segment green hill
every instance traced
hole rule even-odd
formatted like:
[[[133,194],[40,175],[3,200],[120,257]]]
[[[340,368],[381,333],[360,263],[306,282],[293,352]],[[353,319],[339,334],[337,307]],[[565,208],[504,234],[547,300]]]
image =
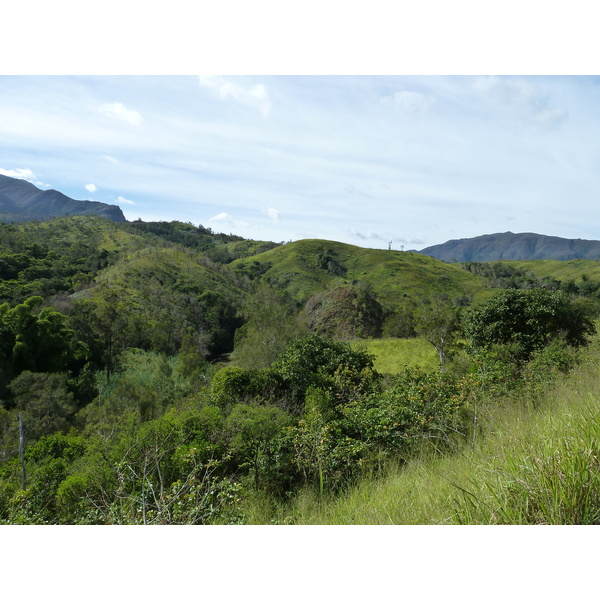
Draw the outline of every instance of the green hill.
[[[410,252],[370,249],[324,240],[302,240],[289,243],[255,256],[234,261],[231,266],[237,271],[253,279],[262,279],[285,293],[300,306],[317,293],[340,285],[361,283],[367,285],[382,305],[388,310],[408,297],[416,301],[442,292],[452,297],[475,296],[484,292],[484,279],[467,272],[458,265],[446,264],[430,257]]]
[[[182,224],[184,245],[172,239],[177,232],[178,226],[156,227],[160,235],[148,229],[126,223],[116,223],[100,217],[70,217],[40,222],[31,222],[0,226],[0,303],[7,302],[13,305],[35,295],[42,296],[47,303],[59,307],[61,311],[70,311],[76,303],[85,300],[97,306],[110,305],[126,325],[121,324],[122,344],[171,353],[178,351],[189,327],[202,339],[202,348],[212,355],[232,350],[234,331],[241,323],[237,313],[247,285],[222,264],[215,263],[189,243],[195,228]],[[201,234],[203,247],[209,250],[232,243],[229,235],[223,239],[205,229]]]

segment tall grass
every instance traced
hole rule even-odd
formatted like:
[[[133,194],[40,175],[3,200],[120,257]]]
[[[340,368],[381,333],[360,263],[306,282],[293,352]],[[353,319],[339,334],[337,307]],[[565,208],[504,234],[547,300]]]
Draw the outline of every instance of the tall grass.
[[[600,411],[600,352],[596,349],[587,350],[587,359],[567,376],[559,376],[552,389],[535,398],[535,388],[523,393],[521,398],[506,398],[505,405],[487,411],[482,434],[474,445],[466,444],[459,452],[441,457],[424,454],[403,465],[390,465],[383,476],[367,479],[338,498],[323,499],[307,489],[290,505],[270,515],[271,522],[306,524],[600,524]]]

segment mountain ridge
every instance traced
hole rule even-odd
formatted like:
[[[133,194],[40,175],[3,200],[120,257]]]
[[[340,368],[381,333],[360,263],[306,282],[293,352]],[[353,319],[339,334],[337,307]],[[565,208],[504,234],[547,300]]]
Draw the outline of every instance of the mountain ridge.
[[[116,222],[126,222],[126,218],[118,206],[96,201],[82,200],[75,200],[56,190],[41,190],[28,181],[0,174],[0,222],[14,222],[34,220],[44,220],[56,217],[79,215],[96,215],[105,217]]]
[[[554,260],[563,261],[579,259],[600,260],[600,241],[564,238],[533,233],[514,233],[510,232],[487,234],[470,238],[455,239],[417,251],[422,254],[436,258],[445,262],[481,262],[505,260]]]

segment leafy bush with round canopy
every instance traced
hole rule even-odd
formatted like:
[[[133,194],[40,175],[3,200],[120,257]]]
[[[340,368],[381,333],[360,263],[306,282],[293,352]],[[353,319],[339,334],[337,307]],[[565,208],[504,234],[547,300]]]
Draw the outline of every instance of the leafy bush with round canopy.
[[[586,343],[587,336],[595,332],[595,327],[581,307],[562,292],[543,289],[506,290],[475,307],[465,316],[464,333],[473,350],[487,349],[497,344],[510,345],[514,348],[515,359],[526,360],[534,352],[546,346],[554,339],[562,337],[568,345],[579,346]]]

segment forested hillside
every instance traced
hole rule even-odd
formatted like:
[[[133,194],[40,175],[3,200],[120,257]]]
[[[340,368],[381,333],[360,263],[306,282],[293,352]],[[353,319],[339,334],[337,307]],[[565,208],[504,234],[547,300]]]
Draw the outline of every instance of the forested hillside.
[[[483,434],[482,415],[509,390],[524,389],[572,368],[580,351],[594,335],[599,308],[600,276],[592,266],[564,271],[565,266],[495,263],[485,266],[448,264],[416,253],[365,249],[319,239],[282,244],[248,240],[183,223],[117,223],[99,217],[81,216],[0,226],[0,521],[6,523],[244,523],[265,520],[307,488],[324,497],[340,494],[366,477],[376,476],[391,460],[404,462],[427,445],[440,453],[456,451]],[[380,353],[398,354],[403,343],[418,338],[435,350],[437,366],[405,368],[402,358],[382,375],[368,346],[377,340]]]

